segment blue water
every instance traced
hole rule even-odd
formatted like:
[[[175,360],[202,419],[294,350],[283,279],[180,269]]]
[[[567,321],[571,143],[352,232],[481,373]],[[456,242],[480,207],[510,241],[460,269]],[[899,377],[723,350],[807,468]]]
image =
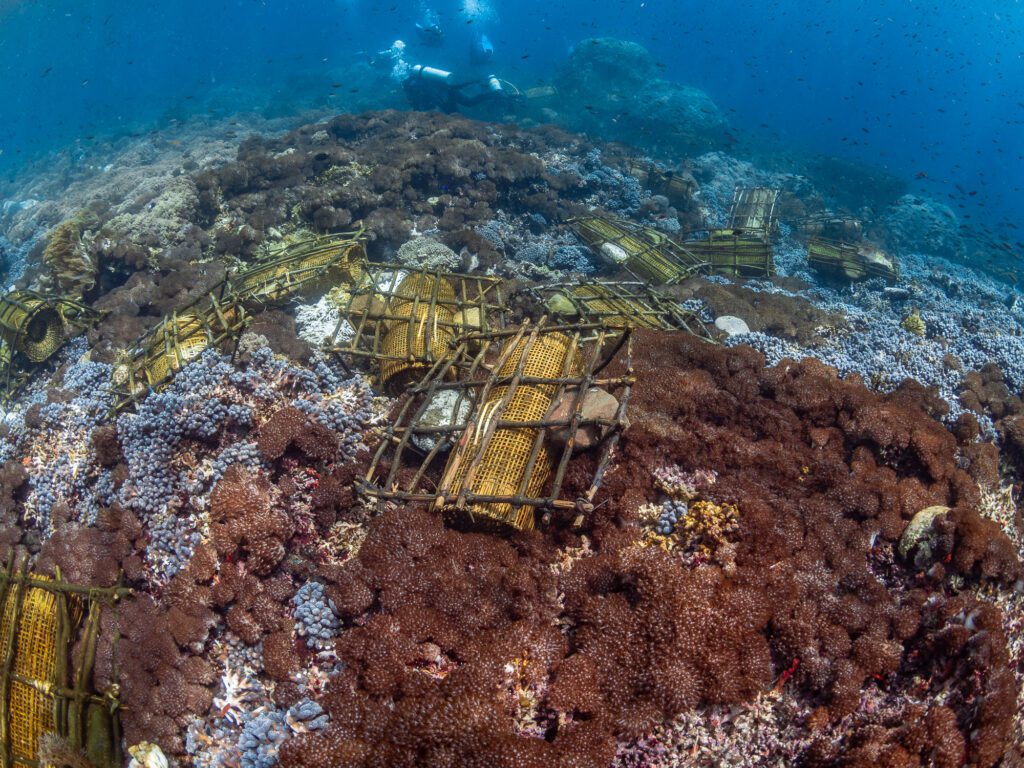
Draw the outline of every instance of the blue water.
[[[657,60],[661,77],[705,89],[728,117],[740,141],[732,150],[742,154],[745,142],[834,155],[883,167],[905,178],[913,188],[947,202],[965,223],[1016,243],[1024,238],[1016,229],[1024,169],[1024,7],[1019,0],[872,0],[671,2],[667,0],[615,2],[504,0],[433,3],[446,34],[442,49],[417,48],[414,26],[425,10],[420,2],[361,0],[282,0],[89,2],[0,0],[0,98],[4,118],[0,127],[0,173],[9,178],[29,159],[204,113],[255,109],[281,116],[305,107],[331,107],[347,67],[402,38],[410,42],[412,55],[434,65],[461,69],[473,34],[483,29],[494,43],[493,70],[524,87],[553,77],[579,39],[611,35],[642,43]]]

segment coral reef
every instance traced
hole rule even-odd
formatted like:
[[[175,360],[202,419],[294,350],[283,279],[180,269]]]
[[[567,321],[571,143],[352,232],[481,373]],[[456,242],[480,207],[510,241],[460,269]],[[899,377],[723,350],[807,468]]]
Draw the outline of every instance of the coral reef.
[[[639,136],[649,148],[670,144],[676,148],[692,150],[721,144],[726,122],[722,113],[706,93],[694,87],[678,85],[657,77],[654,62],[646,49],[634,42],[612,38],[592,38],[578,42],[557,80],[560,97],[560,119],[573,130],[585,130],[616,139],[634,140]],[[586,105],[586,109],[573,108],[576,103]]]
[[[292,738],[280,750],[283,765],[325,765],[339,753],[352,765],[439,761],[441,753],[490,761],[630,764],[634,741],[660,732],[664,765],[673,764],[672,739],[658,723],[756,699],[776,679],[799,701],[820,703],[764,730],[764,758],[798,748],[807,764],[856,764],[867,754],[900,752],[949,762],[969,753],[978,765],[993,765],[1008,744],[1015,684],[1007,662],[1005,634],[963,586],[976,583],[1002,594],[1020,575],[1020,564],[1008,539],[979,518],[977,486],[957,465],[955,439],[927,414],[924,394],[911,388],[881,397],[811,361],[770,370],[749,350],[716,350],[689,337],[642,333],[633,424],[622,442],[623,455],[588,526],[598,551],[558,565],[558,554],[534,538],[511,542],[441,529],[439,519],[413,509],[390,511],[374,521],[356,560],[332,573],[327,591],[343,623],[337,649],[347,666],[323,700],[335,723],[322,734]],[[698,559],[682,559],[638,539],[639,509],[659,494],[712,497],[691,504]],[[911,516],[926,503],[949,503],[954,509],[943,552],[925,574],[895,559],[894,549]],[[524,739],[522,707],[546,725],[547,739]],[[552,622],[569,630],[568,636],[536,634]],[[492,693],[520,691],[497,710]],[[925,693],[944,703],[920,708],[922,680]],[[679,395],[670,402],[661,395],[669,387]],[[478,564],[472,571],[453,565],[461,561]],[[978,696],[995,703],[977,710]],[[862,693],[866,685],[884,707]]]
[[[806,252],[793,239],[793,233],[784,225],[783,241],[776,249],[776,268],[788,277],[783,288],[779,282],[747,281],[743,288],[790,299],[806,299],[817,308],[809,316],[826,320],[811,333],[790,334],[783,325],[762,333],[752,324],[753,333],[728,340],[731,345],[750,344],[764,353],[772,365],[787,356],[796,359],[812,356],[836,368],[841,375],[857,374],[872,387],[889,392],[908,378],[937,389],[949,407],[949,422],[954,422],[965,409],[976,410],[974,400],[961,401],[957,394],[964,391],[965,376],[991,365],[998,367],[1012,395],[1024,391],[1024,314],[1004,301],[1007,286],[964,265],[910,253],[900,258],[901,272],[899,284],[888,291],[877,279],[846,287],[801,284],[793,278],[814,279],[805,272]],[[991,436],[993,430],[979,410],[984,431]],[[921,321],[911,321],[909,329],[903,325],[904,318],[915,316]],[[699,296],[709,296],[708,289],[701,289]]]
[[[100,265],[91,293],[107,317],[37,372],[0,427],[0,541],[35,554],[36,569],[93,585],[127,582],[135,591],[105,623],[95,673],[98,690],[120,674],[126,742],[156,744],[174,761],[204,768],[403,765],[571,766],[770,765],[1012,765],[1021,739],[1021,539],[1013,486],[1024,463],[1024,318],[999,283],[933,255],[957,253],[956,229],[938,206],[905,199],[873,226],[901,250],[899,285],[818,286],[806,268],[806,251],[787,219],[896,194],[884,178],[829,159],[778,172],[717,151],[725,121],[705,95],[661,81],[646,50],[617,40],[578,45],[560,84],[568,99],[593,101],[594,113],[578,118],[606,136],[649,129],[650,146],[706,152],[681,163],[694,194],[669,201],[630,176],[630,151],[546,127],[530,130],[442,115],[383,112],[338,116],[237,141],[223,124],[184,150],[159,133],[118,148],[109,173],[68,175],[63,195],[50,177],[17,197],[44,201],[3,210],[4,235],[29,259],[28,281],[42,270],[42,239],[53,227],[51,265],[73,252]],[[378,420],[394,403],[376,398],[365,379],[314,350],[337,322],[336,292],[258,314],[230,356],[207,352],[131,413],[111,417],[110,362],[160,318],[294,233],[367,225],[371,257],[436,268],[477,270],[528,281],[608,269],[564,226],[567,218],[596,208],[672,233],[724,222],[735,185],[783,186],[776,277],[767,281],[693,280],[666,291],[708,320],[734,314],[752,330],[718,348],[683,334],[636,333],[629,421],[599,495],[577,529],[556,517],[544,530],[505,537],[453,530],[422,506],[367,508],[358,490]],[[580,450],[565,470],[566,499],[586,491],[595,456]],[[91,217],[88,236],[66,222],[84,207]],[[819,180],[831,173],[851,179],[835,191]]]
[[[89,250],[89,244],[83,236],[83,221],[76,217],[63,222],[52,230],[49,236],[47,245],[42,255],[42,261],[49,273],[48,277],[60,295],[80,301],[87,292],[93,288],[96,282],[97,265]]]
[[[878,223],[887,245],[899,254],[908,252],[925,254],[951,259],[962,257],[965,248],[957,217],[949,207],[931,198],[908,194],[899,198],[883,215]]]
[[[613,501],[599,511],[602,516],[639,507],[656,497],[641,473],[663,455],[685,457],[689,467],[715,467],[718,476],[710,491],[716,503],[737,503],[741,509],[735,542],[733,582],[755,584],[770,607],[768,636],[775,658],[800,661],[788,681],[800,691],[814,692],[828,706],[816,716],[856,734],[870,722],[881,740],[926,756],[941,737],[952,755],[962,742],[981,764],[993,764],[1005,746],[1013,709],[976,711],[969,703],[977,694],[970,659],[958,667],[959,650],[937,651],[932,638],[950,630],[946,621],[971,614],[972,597],[954,588],[925,597],[914,572],[895,563],[892,549],[913,513],[932,503],[954,507],[949,556],[929,569],[928,580],[995,578],[1008,584],[1019,578],[1020,564],[1009,541],[978,517],[979,496],[974,482],[957,466],[954,438],[928,416],[921,393],[907,388],[882,399],[812,361],[763,370],[759,357],[720,352],[681,336],[666,340],[648,339],[636,368],[643,384],[634,393],[631,430],[623,440],[624,465],[636,469],[611,475],[603,492]],[[862,708],[861,685],[876,675],[905,708],[918,694],[913,680],[930,679],[928,691],[955,690],[950,702],[963,701],[956,717],[934,715],[944,729],[926,737],[875,723]],[[983,628],[973,622],[957,631],[986,649],[978,658],[1005,658],[1006,637],[998,626]],[[1002,661],[980,683],[988,700],[1003,701],[1016,695],[1016,687]],[[947,657],[952,665],[945,671],[929,666],[922,675],[915,670],[920,663],[941,665]],[[657,394],[669,390],[679,393],[672,403]],[[821,737],[815,751],[833,742]],[[844,747],[855,755],[854,741]]]
[[[414,269],[423,269],[456,272],[460,270],[461,262],[459,255],[442,243],[427,237],[420,237],[406,242],[397,251],[397,261]]]

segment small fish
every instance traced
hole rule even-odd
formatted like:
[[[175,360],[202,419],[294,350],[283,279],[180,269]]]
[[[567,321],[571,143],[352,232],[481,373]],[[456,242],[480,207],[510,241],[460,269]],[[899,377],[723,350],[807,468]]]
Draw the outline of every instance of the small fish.
[[[48,66],[41,75],[41,78],[45,78],[52,70],[54,66]]]

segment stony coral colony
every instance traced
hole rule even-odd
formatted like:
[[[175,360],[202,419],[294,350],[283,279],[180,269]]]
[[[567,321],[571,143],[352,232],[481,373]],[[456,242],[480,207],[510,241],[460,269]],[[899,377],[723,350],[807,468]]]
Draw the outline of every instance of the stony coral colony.
[[[94,198],[88,246],[100,267],[85,297],[107,315],[32,383],[9,414],[0,450],[4,544],[31,552],[40,573],[59,565],[68,581],[109,586],[122,574],[135,591],[118,609],[119,643],[102,634],[95,671],[98,690],[118,674],[126,744],[155,743],[172,762],[203,766],[566,766],[775,765],[996,766],[1019,760],[1022,616],[1019,518],[1006,480],[1024,453],[1013,342],[991,335],[984,362],[961,353],[951,329],[977,321],[966,304],[938,318],[942,275],[908,257],[925,335],[897,333],[903,310],[899,295],[805,284],[701,278],[678,286],[675,298],[706,314],[741,314],[755,332],[718,347],[681,333],[642,331],[636,334],[629,421],[601,490],[581,526],[499,535],[450,528],[424,506],[392,504],[377,515],[355,491],[391,406],[366,379],[315,349],[337,316],[330,301],[256,315],[234,355],[208,350],[134,410],[112,418],[108,382],[118,353],[162,316],[222,279],[225,262],[257,258],[263,246],[297,231],[329,232],[361,220],[372,235],[371,256],[528,282],[605,268],[562,223],[595,207],[669,230],[721,215],[733,185],[772,179],[717,152],[693,160],[694,194],[687,204],[651,195],[628,171],[628,154],[555,129],[518,130],[439,115],[383,112],[339,117],[276,137],[245,139],[234,158],[170,176],[130,213]],[[945,507],[910,555],[900,554],[901,538],[920,509]],[[582,451],[568,464],[563,497],[586,490],[594,456]],[[790,212],[823,204],[806,179],[791,179]],[[780,271],[801,275],[793,233],[783,228]],[[871,377],[889,366],[881,351],[930,386]],[[993,288],[980,276],[962,289],[972,301]],[[863,339],[877,325],[892,341],[874,348]],[[1006,307],[988,318],[1001,327],[1017,321]]]

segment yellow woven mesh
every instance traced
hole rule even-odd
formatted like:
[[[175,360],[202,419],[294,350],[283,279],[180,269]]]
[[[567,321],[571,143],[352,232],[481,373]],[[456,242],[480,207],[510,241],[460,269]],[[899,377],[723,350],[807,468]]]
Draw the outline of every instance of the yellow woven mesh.
[[[167,318],[148,336],[152,339],[145,343],[146,354],[127,363],[123,373],[115,370],[115,379],[128,379],[131,385],[129,395],[136,395],[163,384],[188,363],[199,357],[210,345],[214,334],[220,331],[226,332],[239,320],[239,311],[230,305],[222,309],[223,323],[211,309],[206,314],[196,310],[184,312]],[[216,326],[210,325],[212,319]]]
[[[458,495],[463,489],[470,464],[478,454],[480,459],[467,491],[477,495],[515,497],[525,477],[534,445],[540,433],[540,428],[498,428],[484,446],[475,441],[451,457],[441,485],[448,485],[451,495]],[[571,338],[563,333],[541,334],[527,351],[529,336],[510,343],[515,345],[504,364],[496,374],[499,379],[512,376],[524,355],[522,377],[553,378],[579,375],[582,369],[582,359]],[[517,387],[503,411],[499,412],[500,405],[508,390],[506,385],[494,387],[476,417],[474,433],[478,441],[493,419],[518,422],[541,421],[548,413],[557,389],[556,384],[525,384]],[[469,514],[482,516],[525,531],[534,527],[534,507],[502,502],[478,502],[467,506]],[[526,497],[539,498],[552,472],[554,460],[546,443],[543,443],[523,493]]]
[[[251,300],[268,303],[273,303],[289,299],[300,290],[328,274],[344,282],[353,282],[361,276],[364,252],[361,244],[348,241],[335,241],[324,243],[311,248],[309,254],[292,257],[286,257],[252,269],[242,274],[239,281],[239,292],[244,300]]]
[[[632,272],[645,279],[658,283],[672,282],[680,277],[681,271],[658,251],[652,249],[632,256],[626,263],[626,267]]]
[[[594,218],[579,223],[589,236],[588,240],[600,247],[599,241],[611,242],[624,250],[629,256],[625,264],[627,268],[646,279],[660,283],[669,282],[679,277],[681,273],[680,267],[658,251],[656,247],[643,239],[610,222]]]
[[[450,342],[454,339],[455,293],[452,284],[446,279],[423,273],[413,273],[404,278],[391,298],[389,314],[397,317],[390,321],[390,327],[381,346],[380,378],[382,385],[386,385],[401,374],[403,378],[422,374],[448,351]],[[432,308],[430,300],[436,289],[436,297]]]
[[[773,271],[773,260],[770,244],[760,237],[742,235],[730,229],[711,230],[708,240],[687,242],[687,247],[707,259],[714,271],[733,274],[760,275],[770,275]]]
[[[617,296],[609,286],[597,284],[578,285],[572,292],[583,302],[587,316],[598,320],[610,328],[622,328],[630,324],[641,327],[652,328],[665,328],[664,323],[659,322],[656,315],[652,314],[651,308],[633,299]]]
[[[768,235],[775,226],[774,210],[780,190],[765,188],[748,188],[739,190],[735,194],[729,223],[730,228],[756,230]]]
[[[593,248],[600,250],[605,243],[610,243],[622,249],[628,256],[623,266],[631,272],[646,281],[659,284],[676,282],[700,269],[703,265],[698,257],[689,250],[689,243],[681,245],[656,230],[649,228],[632,231],[616,222],[598,218],[575,220],[573,225],[579,235]]]
[[[63,341],[63,325],[59,312],[48,304],[43,298],[19,291],[15,291],[0,299],[0,328],[5,339],[32,362],[43,362],[59,349]]]
[[[808,253],[810,257],[826,261],[842,262],[845,259],[852,261],[856,259],[856,248],[852,246],[838,243],[832,243],[822,240],[811,240],[808,245]]]
[[[808,260],[812,267],[839,274],[850,280],[857,280],[867,277],[881,277],[891,282],[895,282],[899,275],[898,265],[893,261],[882,263],[872,260],[861,251],[862,247],[815,237],[808,242]]]
[[[8,643],[11,633],[15,634],[13,673],[23,678],[47,685],[53,684],[56,670],[57,612],[57,594],[34,586],[26,590],[18,623],[14,626],[18,587],[11,583],[0,622],[0,642]],[[9,683],[8,722],[11,750],[15,756],[35,760],[41,735],[55,730],[52,698],[32,686],[13,679]]]
[[[151,384],[162,382],[171,376],[187,363],[196,358],[209,346],[209,340],[199,317],[193,313],[177,316],[177,336],[170,321],[165,321],[157,339],[151,348],[145,364],[144,378]]]

